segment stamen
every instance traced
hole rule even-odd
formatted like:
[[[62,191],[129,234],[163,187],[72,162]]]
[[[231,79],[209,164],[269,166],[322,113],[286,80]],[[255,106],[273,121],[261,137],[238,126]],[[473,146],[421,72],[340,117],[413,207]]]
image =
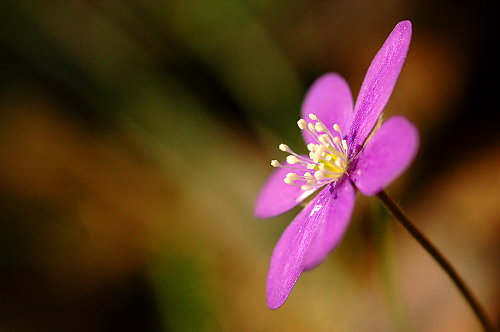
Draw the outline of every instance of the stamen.
[[[347,144],[346,140],[344,140],[346,139],[342,140],[342,146],[345,152],[347,152],[348,147]]]
[[[326,134],[323,134],[319,136],[319,141],[324,144],[330,144],[331,142],[331,141],[330,137]]]
[[[346,140],[344,139],[339,124],[333,124],[334,134],[328,128],[316,115],[311,113],[307,116],[314,122],[312,123],[302,119],[297,120],[297,124],[300,129],[307,131],[316,142],[312,142],[306,145],[309,152],[308,157],[293,152],[287,144],[279,144],[279,150],[289,153],[286,159],[287,165],[283,166],[276,160],[271,161],[272,167],[281,167],[298,171],[289,173],[284,177],[284,182],[307,191],[314,190],[326,184],[333,182],[346,173],[348,165],[347,155],[348,147]],[[296,164],[301,164],[297,167],[292,167]],[[310,171],[304,172],[305,168]]]
[[[287,184],[293,184],[296,179],[297,181],[297,174],[295,173],[287,173],[285,178],[284,181]]]
[[[314,176],[316,179],[317,180],[324,180],[326,178],[324,172],[322,171],[316,171],[314,175]]]
[[[293,151],[285,144],[280,144],[279,147],[280,150],[286,152],[290,153],[292,156],[288,156],[287,158],[287,162],[290,164],[301,163],[305,164],[309,162],[309,160],[299,155]],[[294,156],[295,157],[295,158],[292,157]],[[291,162],[288,161],[290,160]]]
[[[339,125],[336,123],[332,125],[334,126],[333,127],[334,131],[339,132],[337,133],[341,134],[341,130]]]
[[[279,150],[283,151],[284,152],[289,152],[290,149],[289,148],[286,144],[280,144],[279,146]]]
[[[306,129],[307,127],[307,122],[303,119],[299,119],[297,123],[298,127],[302,130]]]
[[[312,187],[316,185],[316,184],[315,180],[308,180],[307,182],[306,180],[306,185]]]
[[[289,155],[288,157],[287,155],[286,162],[290,164],[295,164],[301,162],[297,157],[293,155]]]
[[[324,124],[320,122],[316,122],[315,125],[315,130],[318,132],[326,132],[328,130]]]
[[[312,123],[308,123],[308,128],[310,132],[315,133],[315,128],[313,124]]]

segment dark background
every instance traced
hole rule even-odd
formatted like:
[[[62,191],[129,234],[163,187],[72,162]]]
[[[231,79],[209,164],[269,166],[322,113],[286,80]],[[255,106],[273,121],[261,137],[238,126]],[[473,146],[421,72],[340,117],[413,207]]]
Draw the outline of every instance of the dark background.
[[[276,146],[284,141],[297,151],[304,150],[296,124],[304,91],[320,75],[331,70],[345,76],[355,97],[371,60],[396,23],[407,18],[414,24],[410,53],[384,115],[404,114],[420,128],[421,148],[413,166],[387,190],[403,204],[416,223],[431,237],[462,273],[493,318],[499,308],[498,261],[500,162],[497,107],[498,91],[494,2],[452,1],[215,1],[195,0],[17,1],[3,0],[0,7],[0,331],[479,331],[479,325],[456,290],[422,249],[391,218],[374,198],[359,198],[352,224],[340,248],[319,268],[302,276],[285,305],[275,312],[265,306],[265,279],[272,246],[297,210],[271,220],[258,220],[251,216],[255,197],[270,171],[269,160],[284,157]]]

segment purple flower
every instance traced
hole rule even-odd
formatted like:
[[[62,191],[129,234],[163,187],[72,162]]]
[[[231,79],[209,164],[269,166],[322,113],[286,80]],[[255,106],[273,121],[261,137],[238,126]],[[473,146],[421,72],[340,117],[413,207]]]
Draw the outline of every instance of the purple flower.
[[[275,247],[271,259],[267,282],[267,304],[272,310],[280,307],[288,296],[302,271],[314,268],[339,244],[349,224],[357,191],[369,196],[379,192],[402,173],[412,161],[418,148],[418,131],[404,116],[394,116],[379,126],[380,116],[392,92],[404,62],[411,39],[411,22],[403,21],[395,27],[371,63],[354,106],[350,90],[345,80],[337,74],[329,73],[320,77],[308,91],[302,106],[302,118],[298,122],[310,155],[299,155],[282,143],[279,148],[290,154],[283,165],[274,159],[271,164],[277,168],[267,181],[256,202],[255,215],[261,218],[276,216],[289,210],[319,190],[313,200],[300,212],[284,232]]]

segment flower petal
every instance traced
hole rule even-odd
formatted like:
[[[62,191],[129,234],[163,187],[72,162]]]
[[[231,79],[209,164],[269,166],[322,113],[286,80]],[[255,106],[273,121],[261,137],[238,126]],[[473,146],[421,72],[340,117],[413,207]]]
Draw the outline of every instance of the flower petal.
[[[257,199],[254,211],[254,215],[259,218],[269,218],[286,212],[296,206],[314,192],[315,190],[308,191],[306,192],[297,187],[283,183],[287,173],[293,172],[300,176],[301,176],[308,170],[300,164],[291,165],[287,163],[283,163],[283,166],[288,166],[300,168],[296,170],[285,168],[276,168],[263,187]]]
[[[335,134],[332,130],[333,124],[337,123],[344,132],[345,135],[349,130],[351,122],[353,109],[353,98],[349,87],[346,81],[339,75],[335,73],[328,73],[321,76],[315,81],[306,94],[302,107],[301,114],[302,118],[309,122],[316,123],[309,118],[309,114],[314,114]],[[316,143],[316,141],[307,131],[302,131],[306,144],[311,143]]]
[[[403,21],[398,23],[372,61],[364,80],[357,98],[354,110],[354,118],[350,129],[348,141],[349,151],[349,157],[354,156],[361,148],[374,127],[392,92],[406,57],[410,43],[412,30],[410,21]]]
[[[400,116],[394,116],[384,123],[367,144],[359,158],[355,167],[351,173],[351,178],[359,190],[366,195],[373,195],[379,192],[401,174],[410,164],[413,160],[418,149],[419,141],[418,131],[415,126],[404,117]]]
[[[271,258],[267,281],[267,303],[270,309],[276,309],[282,305],[287,298],[299,276],[303,270],[303,261],[312,241],[325,220],[327,208],[330,203],[332,196],[333,185],[327,185],[312,202],[303,209],[286,229],[280,238],[275,247]]]
[[[304,270],[309,270],[317,266],[326,258],[328,254],[336,248],[342,239],[349,224],[354,206],[356,196],[354,188],[348,178],[344,177],[337,185],[332,192],[332,197],[330,203],[325,208],[324,218],[325,222],[320,228],[307,253],[303,264]]]

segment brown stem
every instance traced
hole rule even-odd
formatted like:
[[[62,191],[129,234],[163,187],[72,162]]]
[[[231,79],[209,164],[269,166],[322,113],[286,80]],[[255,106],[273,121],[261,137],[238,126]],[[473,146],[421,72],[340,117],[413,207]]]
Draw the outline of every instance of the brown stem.
[[[451,264],[437,248],[432,244],[428,238],[423,235],[409,219],[398,205],[389,197],[385,191],[382,191],[377,195],[382,202],[391,212],[394,216],[402,225],[414,238],[435,260],[443,269],[450,278],[461,293],[479,320],[485,332],[494,332],[495,330],[492,324],[489,320],[484,310],[473,294],[470,289]]]

